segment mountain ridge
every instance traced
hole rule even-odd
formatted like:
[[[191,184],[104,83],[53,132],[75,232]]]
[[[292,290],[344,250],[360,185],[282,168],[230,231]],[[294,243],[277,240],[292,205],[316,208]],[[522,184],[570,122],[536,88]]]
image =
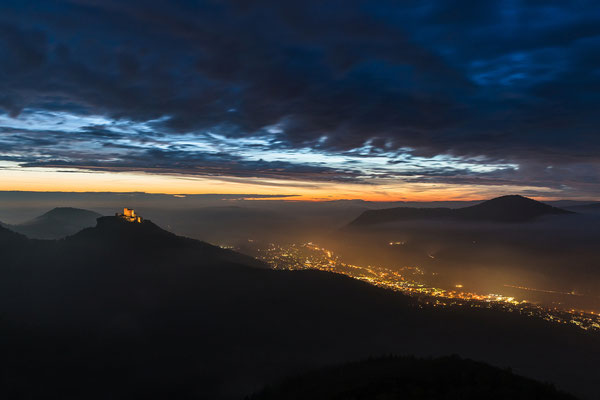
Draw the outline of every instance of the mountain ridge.
[[[366,211],[347,225],[351,227],[363,226],[405,220],[420,220],[435,219],[444,220],[504,222],[524,222],[531,221],[542,216],[547,215],[574,214],[574,212],[551,206],[520,195],[505,195],[471,206],[453,209],[449,208],[424,208],[402,207]]]
[[[97,218],[101,217],[101,214],[88,210],[70,207],[56,207],[45,213],[32,219],[19,224],[7,225],[8,228],[16,232],[23,234],[32,239],[59,239],[73,234],[87,227],[94,226]]]
[[[198,240],[180,236],[163,229],[149,220],[145,219],[140,223],[127,221],[117,216],[102,216],[97,219],[96,226],[87,228],[58,241],[62,246],[75,248],[92,253],[102,254],[106,251],[110,251],[114,257],[129,260],[133,259],[153,261],[153,257],[165,257],[164,253],[169,252],[168,256],[172,258],[173,263],[184,262],[187,257],[195,258],[205,264],[209,261],[233,263],[256,267],[265,268],[265,264],[251,257]]]
[[[33,240],[7,233],[18,241],[17,245],[0,239],[0,316],[0,351],[3,355],[5,384],[0,389],[5,398],[27,397],[144,399],[173,398],[207,398],[221,400],[240,398],[267,384],[308,366],[316,367],[381,354],[444,355],[454,353],[499,366],[510,365],[525,376],[556,382],[559,387],[576,392],[596,393],[596,369],[575,362],[584,359],[596,366],[599,355],[597,338],[571,326],[559,326],[524,316],[470,308],[453,309],[419,308],[413,298],[343,276],[320,271],[284,271],[261,268],[257,260],[205,243],[175,235],[146,220],[142,223],[128,222],[117,217],[102,217],[95,226],[60,240]],[[551,360],[538,358],[549,349],[555,349]],[[530,332],[532,338],[523,338],[522,331]],[[40,384],[30,385],[31,378]]]

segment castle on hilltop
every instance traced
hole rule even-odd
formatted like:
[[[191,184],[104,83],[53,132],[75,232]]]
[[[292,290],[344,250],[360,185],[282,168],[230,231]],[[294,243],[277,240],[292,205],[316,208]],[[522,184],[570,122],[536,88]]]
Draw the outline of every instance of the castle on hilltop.
[[[139,223],[143,223],[143,219],[141,216],[137,215],[136,214],[134,209],[126,208],[124,208],[123,214],[116,213],[115,216],[123,219],[129,222]]]

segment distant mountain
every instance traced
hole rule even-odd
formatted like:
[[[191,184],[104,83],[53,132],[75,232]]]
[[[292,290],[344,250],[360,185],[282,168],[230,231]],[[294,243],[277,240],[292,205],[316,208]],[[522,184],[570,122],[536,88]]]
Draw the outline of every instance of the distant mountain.
[[[573,396],[557,391],[553,386],[537,382],[514,374],[509,370],[492,367],[488,365],[454,356],[435,359],[417,359],[413,357],[387,357],[329,367],[287,379],[256,394],[249,397],[249,400],[290,400],[305,399],[320,400],[343,399],[395,399],[410,400],[433,399],[459,400],[500,399],[552,399],[575,400]]]
[[[566,209],[583,205],[586,205],[590,203],[590,201],[578,200],[552,200],[554,201],[550,201],[544,202],[547,204],[552,206],[561,208]]]
[[[570,210],[583,212],[590,211],[594,212],[595,211],[600,211],[600,202],[593,202],[595,203],[590,203],[586,204],[576,205],[568,207],[569,209]]]
[[[456,210],[455,212],[460,219],[483,220],[488,220],[502,222],[513,222],[528,221],[546,215],[572,214],[572,212],[545,204],[541,202],[518,195],[509,195],[496,198],[477,205]]]
[[[66,207],[59,207],[51,210],[44,214],[24,223],[8,226],[10,229],[23,234],[31,238],[40,239],[57,239],[71,235],[85,228],[96,225],[96,219],[102,215],[88,210]]]
[[[411,298],[339,275],[315,271],[276,271],[264,268],[264,264],[244,255],[167,232],[149,221],[130,223],[116,217],[101,217],[96,226],[60,240],[33,240],[0,228],[0,316],[0,394],[1,398],[124,399],[239,399],[270,382],[308,369],[381,354],[445,355],[455,353],[499,366],[510,366],[523,375],[554,383],[561,388],[593,397],[597,389],[600,343],[597,336],[566,325],[560,326],[521,315],[474,308],[441,309],[437,307],[421,307]]]
[[[558,208],[518,195],[509,195],[492,199],[472,206],[454,209],[446,208],[415,208],[403,207],[378,210],[367,210],[351,223],[350,226],[363,226],[405,220],[443,220],[474,221],[509,222],[526,222],[545,215],[571,214],[572,212]]]

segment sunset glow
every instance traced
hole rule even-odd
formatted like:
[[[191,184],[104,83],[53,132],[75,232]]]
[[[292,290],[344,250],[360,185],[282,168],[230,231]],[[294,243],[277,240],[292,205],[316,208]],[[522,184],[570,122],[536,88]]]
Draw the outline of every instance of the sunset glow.
[[[458,200],[477,200],[508,192],[536,192],[538,198],[551,199],[558,195],[549,189],[546,195],[540,195],[543,191],[533,187],[505,186],[494,187],[473,185],[466,187],[447,185],[416,183],[397,184],[392,182],[376,181],[371,184],[348,184],[332,182],[291,181],[278,179],[215,177],[203,177],[180,175],[127,172],[86,171],[78,170],[67,171],[63,169],[45,168],[22,168],[13,165],[4,167],[0,189],[6,191],[23,191],[106,192],[136,192],[178,194],[204,194],[209,193],[232,194],[255,194],[291,196],[283,199],[291,201],[305,200],[310,201],[324,201],[346,199],[360,199],[370,201],[419,201]]]

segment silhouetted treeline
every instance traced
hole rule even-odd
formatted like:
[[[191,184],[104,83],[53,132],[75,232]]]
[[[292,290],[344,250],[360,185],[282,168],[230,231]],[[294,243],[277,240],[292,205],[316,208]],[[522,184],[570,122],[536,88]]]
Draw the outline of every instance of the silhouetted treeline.
[[[559,400],[572,400],[576,397],[557,391],[552,385],[540,383],[514,374],[509,370],[497,368],[478,362],[462,359],[456,356],[433,359],[420,359],[413,357],[387,357],[359,361],[321,369],[283,380],[282,382],[265,388],[256,394],[249,396],[246,400],[370,400],[374,399],[399,400],[443,399],[448,400],[516,400],[520,399]]]

